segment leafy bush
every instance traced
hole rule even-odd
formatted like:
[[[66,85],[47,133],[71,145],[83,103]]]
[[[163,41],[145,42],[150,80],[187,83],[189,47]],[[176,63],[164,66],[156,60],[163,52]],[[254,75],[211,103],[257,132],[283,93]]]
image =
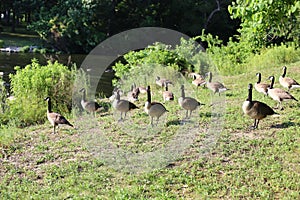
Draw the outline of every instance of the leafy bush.
[[[25,46],[21,48],[20,51],[21,52],[25,53],[28,52],[29,52],[30,48],[30,46]]]
[[[115,75],[118,77],[126,76],[126,75],[131,69],[132,68],[139,66],[137,65],[146,64],[159,64],[163,65],[168,66],[172,65],[175,68],[179,70],[186,68],[186,65],[189,65],[185,59],[178,54],[173,50],[169,47],[171,46],[160,43],[156,43],[153,45],[149,46],[146,48],[142,50],[138,51],[131,51],[123,56],[127,63],[125,64],[124,64],[120,62],[118,64],[117,62],[113,68],[116,72]]]
[[[281,1],[267,0],[249,0],[245,1],[232,1],[232,4],[228,8],[229,14],[230,12],[232,18],[239,18],[241,21],[241,27],[238,31],[240,32],[242,39],[254,45],[259,48],[264,47],[270,44],[278,44],[279,41],[286,42],[293,42],[298,45],[300,41],[299,38],[299,26],[300,20],[299,16],[300,10],[300,2],[297,0]]]
[[[244,64],[247,60],[256,50],[250,43],[237,39],[240,41],[235,41],[231,37],[225,46],[222,41],[217,36],[215,37],[210,34],[204,34],[204,30],[201,36],[198,36],[197,39],[200,38],[202,42],[206,42],[208,47],[206,50],[212,60],[222,74],[238,74],[243,72],[245,68],[244,69]]]
[[[45,115],[47,107],[44,98],[50,96],[52,99],[53,110],[63,113],[68,112],[72,105],[72,88],[75,77],[75,70],[74,68],[70,70],[65,66],[57,62],[53,63],[49,61],[47,65],[41,66],[36,59],[33,59],[31,64],[22,69],[19,67],[15,67],[16,74],[10,74],[12,91],[16,99],[9,103],[10,109],[9,114],[11,119],[18,123],[25,125],[45,121]]]
[[[123,77],[123,78],[132,73],[135,68],[139,68],[139,71],[141,71],[141,66],[151,65],[156,64],[162,66],[171,66],[174,70],[182,72],[185,71],[195,71],[200,72],[210,65],[211,63],[210,61],[203,51],[203,49],[193,39],[189,40],[181,39],[181,43],[172,49],[169,45],[158,43],[153,44],[142,50],[138,51],[132,51],[124,55],[125,63],[119,62],[114,65],[113,68],[115,71],[115,75],[120,78]]]
[[[231,75],[243,73],[252,67],[266,67],[282,65],[299,61],[300,55],[300,50],[296,48],[295,43],[283,44],[279,46],[274,45],[264,48],[258,49],[250,43],[238,37],[238,41],[234,41],[232,37],[226,45],[223,45],[221,40],[218,39],[218,37],[214,37],[210,34],[206,34],[202,33],[203,35],[196,37],[201,39],[202,41],[207,43],[208,47],[206,51],[209,55],[214,63],[222,74],[227,75]]]

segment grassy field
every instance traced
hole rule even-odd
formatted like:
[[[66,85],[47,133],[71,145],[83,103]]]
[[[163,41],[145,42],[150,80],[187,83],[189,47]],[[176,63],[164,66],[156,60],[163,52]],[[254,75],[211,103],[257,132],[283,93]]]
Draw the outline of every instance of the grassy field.
[[[269,75],[275,75],[276,79],[275,87],[279,87],[278,78],[282,71],[281,65],[263,69],[257,68],[237,76],[221,76],[222,80],[230,90],[220,97],[213,95],[205,88],[196,89],[190,83],[186,83],[187,95],[195,97],[206,105],[199,107],[190,120],[182,120],[185,113],[179,108],[176,97],[175,102],[167,102],[165,105],[169,111],[155,127],[148,126],[149,118],[144,112],[142,107],[147,97],[142,96],[138,104],[141,108],[130,113],[124,122],[116,122],[120,114],[111,110],[101,113],[95,119],[85,115],[71,118],[71,122],[75,124],[76,129],[61,127],[56,135],[51,134],[52,129],[49,123],[25,128],[1,127],[0,132],[0,199],[169,199],[300,199],[300,181],[300,128],[300,102],[286,102],[283,111],[277,110],[281,117],[269,117],[261,121],[257,130],[250,130],[249,126],[253,124],[253,120],[243,114],[241,106],[247,95],[247,84],[256,82],[256,72],[261,71],[264,83]],[[300,63],[288,65],[288,75],[300,80]],[[277,103],[253,90],[253,98],[274,107]],[[162,101],[160,90],[153,85],[153,100]],[[178,98],[179,89],[176,85],[170,88]],[[300,91],[294,90],[290,93],[300,100]]]

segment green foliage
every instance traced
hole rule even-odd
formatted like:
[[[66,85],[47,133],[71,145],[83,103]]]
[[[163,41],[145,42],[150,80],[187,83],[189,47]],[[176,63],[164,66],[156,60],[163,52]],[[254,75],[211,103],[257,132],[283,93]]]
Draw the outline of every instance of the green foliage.
[[[240,18],[242,23],[240,31],[242,39],[248,42],[253,44],[258,47],[264,46],[277,40],[286,41],[293,41],[299,45],[300,25],[300,4],[298,0],[287,0],[283,1],[267,0],[250,0],[248,1],[238,0],[234,2],[228,8],[232,18]]]
[[[65,66],[57,62],[53,63],[49,62],[46,66],[41,66],[35,58],[30,65],[28,65],[23,69],[16,67],[16,74],[10,74],[12,91],[16,99],[9,103],[10,109],[10,113],[9,111],[10,118],[16,120],[17,123],[31,124],[45,121],[46,105],[44,98],[48,96],[52,97],[53,110],[62,113],[68,112],[71,107],[72,97],[72,89],[75,73],[75,69],[70,70]]]
[[[147,0],[149,1],[125,0],[114,1],[106,0],[80,1],[76,0],[71,0],[65,1],[61,0],[51,1],[46,3],[40,0],[32,0],[28,9],[34,18],[28,27],[35,31],[45,40],[49,42],[61,51],[78,52],[88,52],[103,40],[110,36],[129,29],[141,27],[166,27],[193,36],[199,35],[203,27],[210,32],[221,35],[221,37],[227,40],[231,32],[235,31],[235,25],[229,17],[227,13],[227,7],[231,1],[224,1],[218,5],[213,1],[199,0],[195,1],[191,0],[182,1],[178,0],[167,1]],[[22,6],[25,5],[21,2]]]
[[[83,1],[71,0],[69,1],[62,1],[50,7],[42,6],[39,12],[39,20],[31,23],[30,28],[36,30],[39,35],[45,40],[51,44],[57,49],[61,51],[72,52],[88,52],[106,37],[103,31],[107,26],[107,22],[106,18],[109,14],[110,9],[107,1]],[[101,10],[101,12],[97,11]]]
[[[248,42],[244,40],[234,41],[232,37],[227,44],[223,45],[221,39],[220,41],[218,37],[214,37],[210,34],[206,34],[202,33],[202,35],[195,38],[200,38],[204,42],[208,44],[206,51],[213,62],[218,68],[221,73],[225,75],[230,75],[244,73],[247,69],[257,67],[266,67],[280,65],[284,65],[288,63],[293,63],[299,61],[300,55],[300,51],[294,43],[277,45],[270,45],[269,47],[258,49]]]
[[[202,35],[196,38],[200,38],[202,42],[206,42],[208,44],[208,48],[206,50],[212,60],[216,66],[217,66],[221,73],[226,74],[238,74],[244,71],[244,67],[243,65],[247,60],[253,53],[253,49],[254,49],[251,45],[251,44],[244,41],[240,41],[238,42],[233,40],[231,37],[226,45],[221,44],[224,43],[217,37],[215,37],[210,34],[205,34],[202,31]]]
[[[125,76],[126,77],[129,73],[130,72],[136,68],[139,68],[140,65],[147,64],[157,64],[165,66],[171,66],[175,69],[181,71],[189,65],[185,59],[179,55],[173,50],[171,50],[171,47],[167,45],[160,43],[156,43],[153,45],[149,46],[146,48],[142,50],[138,51],[132,51],[124,55],[124,59],[125,59],[127,63],[126,64],[120,63],[122,62],[117,63],[112,67],[115,71],[115,75],[120,78]]]
[[[295,47],[296,46],[290,45],[290,46],[282,44],[282,45],[278,46],[274,46],[262,49],[261,50],[259,54],[254,54],[248,58],[245,65],[249,68],[249,67],[253,68],[257,67],[260,68],[275,67],[283,65],[287,65],[289,63],[295,63],[300,61],[300,49]]]
[[[187,71],[195,71],[200,72],[199,69],[203,70],[206,66],[206,68],[212,63],[205,54],[202,49],[200,45],[196,43],[194,39],[186,40],[182,38],[181,43],[172,49],[169,45],[158,43],[153,44],[142,50],[138,51],[132,51],[124,55],[125,63],[119,62],[114,65],[113,68],[115,71],[115,75],[120,78],[128,75],[133,70],[137,70],[139,71],[142,65],[150,65],[171,66],[174,70],[182,72]]]
[[[28,52],[29,52],[30,48],[30,46],[25,46],[21,48],[20,51],[21,52],[25,53]]]
[[[203,47],[197,43],[196,44],[195,38],[188,40],[181,38],[180,45],[177,45],[174,51],[184,62],[180,62],[182,66],[181,71],[185,71],[186,70],[190,72],[192,71],[204,74],[203,73],[212,63],[211,61],[206,54]]]
[[[4,40],[0,40],[0,48],[4,47]]]
[[[7,106],[6,105],[7,91],[3,83],[4,83],[4,82],[0,76],[0,85],[1,83],[0,88],[0,123],[2,122],[2,118],[4,117],[3,115],[5,111]]]
[[[43,48],[38,51],[42,54],[44,54],[48,51],[44,48]]]
[[[231,37],[225,46],[222,40],[209,34],[203,34],[190,40],[186,40],[182,39],[180,44],[175,49],[171,49],[168,45],[157,43],[142,50],[129,52],[130,53],[124,55],[125,63],[117,62],[113,68],[116,72],[116,76],[120,78],[128,76],[134,70],[141,70],[140,68],[145,64],[157,64],[165,66],[172,66],[174,70],[183,71],[196,71],[203,74],[207,67],[215,65],[222,74],[227,75],[239,74],[245,72],[246,69],[258,63],[262,66],[279,65],[296,62],[299,60],[299,51],[293,43],[286,45],[283,44],[279,46],[275,45],[269,46],[268,48],[258,49],[252,44],[244,40],[236,41]],[[196,39],[201,39],[202,42],[206,42],[208,47],[205,53],[202,50],[200,46],[195,43]],[[253,62],[252,59],[257,59],[257,62]]]

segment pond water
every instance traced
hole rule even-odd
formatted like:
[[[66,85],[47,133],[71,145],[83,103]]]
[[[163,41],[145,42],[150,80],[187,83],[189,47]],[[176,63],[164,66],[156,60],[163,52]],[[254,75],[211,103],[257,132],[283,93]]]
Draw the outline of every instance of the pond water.
[[[9,83],[9,74],[15,72],[14,69],[15,66],[25,67],[28,64],[30,64],[32,59],[35,58],[39,61],[40,64],[46,64],[50,57],[51,57],[59,61],[60,63],[67,64],[71,61],[71,62],[76,64],[79,68],[87,55],[78,54],[72,55],[61,54],[57,56],[53,55],[46,55],[31,53],[12,53],[0,52],[0,72],[3,72],[4,74],[3,78],[5,82]],[[98,92],[105,95],[107,97],[111,95],[113,89],[111,81],[114,76],[115,75],[111,72],[109,71],[105,73],[104,72],[98,84],[97,91]]]

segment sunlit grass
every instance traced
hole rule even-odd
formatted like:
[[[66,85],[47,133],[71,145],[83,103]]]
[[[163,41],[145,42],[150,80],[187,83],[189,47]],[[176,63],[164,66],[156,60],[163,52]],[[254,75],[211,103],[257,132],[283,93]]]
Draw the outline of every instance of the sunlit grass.
[[[49,123],[22,129],[11,127],[2,127],[1,132],[1,140],[0,195],[2,199],[17,198],[49,199],[53,198],[62,199],[69,198],[80,199],[87,198],[110,199],[292,199],[299,199],[300,160],[299,156],[300,133],[299,102],[284,102],[284,111],[276,110],[281,117],[269,117],[261,121],[257,130],[250,130],[249,126],[253,124],[253,120],[243,114],[241,107],[242,103],[247,97],[247,83],[255,83],[257,69],[250,68],[246,73],[235,76],[221,76],[223,82],[230,90],[221,95],[221,99],[226,95],[226,105],[225,109],[212,105],[212,97],[217,101],[219,96],[213,96],[207,88],[196,88],[190,85],[191,79],[186,79],[187,95],[194,97],[206,105],[197,109],[190,122],[181,123],[186,113],[178,106],[177,99],[180,92],[178,83],[170,87],[176,98],[174,102],[168,102],[164,104],[169,111],[160,121],[158,125],[153,127],[149,126],[149,118],[142,109],[147,96],[140,95],[140,101],[136,104],[141,108],[129,112],[126,120],[118,123],[119,113],[112,109],[98,114],[96,119],[85,113],[77,118],[73,117],[71,121],[76,124],[76,129],[61,127],[56,135],[51,134],[52,128]],[[183,136],[190,134],[192,125],[196,131],[195,138],[179,155],[171,159],[167,159],[156,157],[150,153],[162,151],[170,157],[170,143],[176,136],[183,137],[178,139],[184,146],[188,139]],[[275,86],[281,87],[278,83],[278,78],[281,73],[281,66],[272,67],[259,69],[265,83],[269,75],[274,75],[277,79]],[[300,73],[299,62],[288,66],[288,75],[300,81]],[[273,100],[258,93],[254,89],[252,97],[273,107],[277,104]],[[152,83],[153,95],[153,100],[162,102],[161,90]],[[290,91],[296,98],[300,100],[300,90]],[[127,156],[127,160],[113,160],[113,156]],[[214,119],[220,119],[213,109],[223,115],[223,122]],[[116,147],[120,154],[113,154],[117,151],[111,147]],[[153,80],[155,75],[146,80]],[[145,85],[144,81],[137,84]],[[177,146],[180,151],[182,146]]]

